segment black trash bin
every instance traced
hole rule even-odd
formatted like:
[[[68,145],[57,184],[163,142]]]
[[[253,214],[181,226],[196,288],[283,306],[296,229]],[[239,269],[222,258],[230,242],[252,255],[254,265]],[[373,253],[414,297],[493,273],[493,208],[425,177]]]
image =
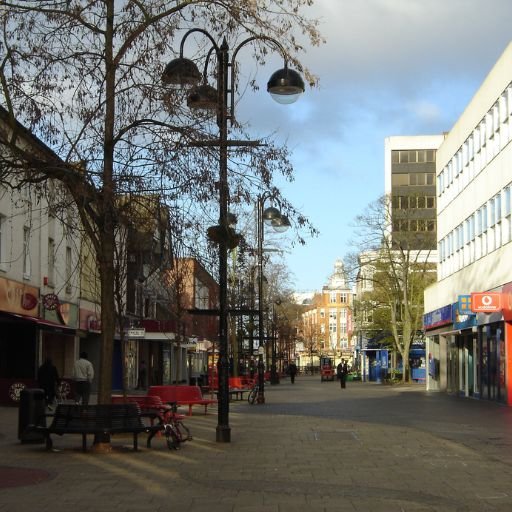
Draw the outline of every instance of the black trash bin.
[[[44,390],[40,389],[23,389],[20,394],[20,398],[18,424],[18,438],[23,443],[33,443],[44,442],[45,438],[43,434],[35,431],[27,431],[28,425],[46,426],[45,407],[45,397]]]

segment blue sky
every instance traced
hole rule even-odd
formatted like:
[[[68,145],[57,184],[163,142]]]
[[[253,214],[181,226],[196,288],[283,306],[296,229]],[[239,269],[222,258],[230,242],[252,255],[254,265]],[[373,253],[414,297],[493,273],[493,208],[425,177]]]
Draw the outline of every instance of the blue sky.
[[[335,260],[353,250],[352,220],[384,192],[384,137],[396,135],[429,135],[449,131],[511,39],[512,0],[315,0],[315,5],[304,12],[321,19],[321,32],[328,42],[319,48],[308,48],[302,60],[320,80],[318,89],[308,89],[298,103],[285,107],[273,104],[271,99],[254,99],[255,94],[246,94],[236,117],[250,121],[254,134],[276,131],[292,150],[296,174],[295,181],[282,187],[285,196],[306,215],[320,232],[320,236],[309,240],[306,246],[295,247],[286,252],[284,259],[293,277],[292,281],[297,291],[321,289],[332,272]]]

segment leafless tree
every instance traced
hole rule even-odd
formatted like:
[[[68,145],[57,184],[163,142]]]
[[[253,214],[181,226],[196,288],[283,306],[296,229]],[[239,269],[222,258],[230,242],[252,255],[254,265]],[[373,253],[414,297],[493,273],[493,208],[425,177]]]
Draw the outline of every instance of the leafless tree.
[[[388,196],[384,196],[378,200],[370,204],[362,214],[356,217],[355,222],[357,240],[353,243],[357,250],[351,257],[347,267],[357,271],[357,277],[367,282],[366,289],[359,298],[360,312],[364,303],[367,312],[370,305],[372,322],[365,327],[387,333],[401,357],[403,364],[403,380],[409,380],[409,351],[412,343],[422,331],[423,293],[426,287],[436,280],[436,265],[432,258],[433,233],[421,232],[402,232],[398,235],[392,231],[393,221],[393,210]]]
[[[185,0],[5,0],[0,7],[0,84],[3,104],[8,115],[10,132],[0,140],[11,152],[1,152],[0,182],[9,187],[15,174],[20,180],[18,184],[30,182],[44,187],[50,177],[62,182],[74,201],[85,233],[96,253],[101,289],[101,321],[102,335],[98,398],[103,403],[110,401],[112,375],[111,369],[115,331],[115,266],[121,215],[125,206],[118,198],[136,194],[158,194],[162,202],[187,214],[187,240],[202,240],[206,226],[216,223],[216,185],[217,155],[213,148],[199,148],[192,143],[213,137],[217,129],[212,119],[192,117],[184,106],[184,92],[165,89],[160,79],[165,64],[176,56],[180,38],[188,28],[200,26],[219,39],[240,40],[242,33],[254,35],[264,34],[278,39],[297,69],[302,69],[298,60],[302,48],[300,43],[317,44],[321,42],[315,23],[303,16],[303,7],[312,4],[310,0],[263,1]],[[230,152],[232,202],[244,202],[250,198],[252,183],[271,189],[274,172],[282,172],[288,179],[293,174],[286,148],[276,146],[269,137],[265,144],[250,149],[242,148]],[[51,148],[51,152],[34,152],[20,144],[20,127],[17,120]],[[253,59],[262,65],[270,49],[263,43],[253,46]],[[204,41],[197,37],[197,58],[205,53]],[[298,226],[307,221],[289,205],[289,213],[296,213]],[[240,138],[244,137],[244,127],[239,125],[234,128]],[[252,181],[238,166],[251,170]],[[310,83],[315,80],[303,70]]]

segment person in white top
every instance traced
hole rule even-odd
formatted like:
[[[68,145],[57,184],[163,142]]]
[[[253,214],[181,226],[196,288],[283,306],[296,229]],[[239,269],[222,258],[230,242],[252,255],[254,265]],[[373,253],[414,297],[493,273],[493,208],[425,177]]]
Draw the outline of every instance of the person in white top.
[[[75,363],[73,370],[73,378],[75,382],[75,401],[84,405],[88,405],[90,396],[91,383],[94,377],[94,369],[92,363],[87,358],[88,356],[86,352],[81,352],[80,357]]]

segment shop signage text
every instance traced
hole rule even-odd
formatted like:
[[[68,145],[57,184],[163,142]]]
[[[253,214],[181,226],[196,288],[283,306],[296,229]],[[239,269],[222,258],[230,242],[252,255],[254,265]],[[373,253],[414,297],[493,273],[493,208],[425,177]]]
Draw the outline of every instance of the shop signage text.
[[[431,329],[440,326],[452,323],[452,306],[451,304],[427,313],[423,317],[423,323],[425,329]]]
[[[471,310],[476,313],[489,313],[499,311],[501,311],[502,307],[501,302],[502,294],[497,292],[472,292],[471,295]]]

